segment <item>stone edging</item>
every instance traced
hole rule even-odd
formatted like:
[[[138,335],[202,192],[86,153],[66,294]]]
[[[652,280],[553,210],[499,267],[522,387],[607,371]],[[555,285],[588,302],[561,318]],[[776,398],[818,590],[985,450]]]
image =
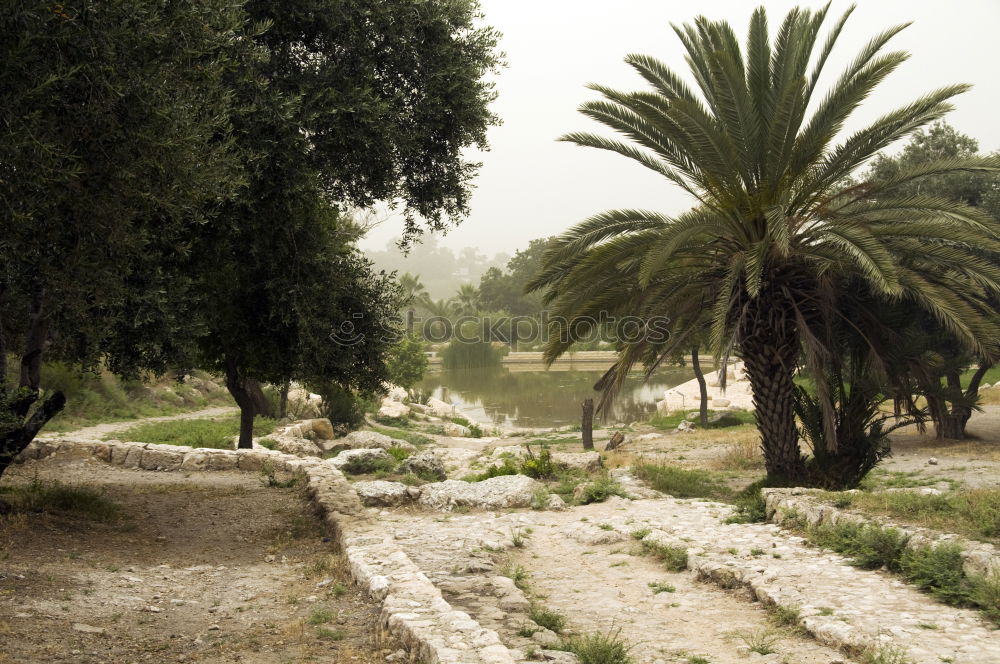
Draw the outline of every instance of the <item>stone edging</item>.
[[[981,576],[1000,575],[1000,554],[994,546],[987,543],[970,540],[954,534],[949,534],[914,526],[902,526],[882,517],[844,510],[816,499],[804,488],[771,488],[761,490],[765,501],[767,518],[774,523],[782,525],[790,514],[798,514],[810,526],[841,523],[875,524],[896,529],[908,537],[906,548],[916,548],[947,542],[957,543],[962,546],[963,569],[968,576]]]
[[[260,472],[269,466],[276,471],[305,473],[309,499],[333,531],[337,542],[348,561],[352,578],[382,605],[380,620],[382,626],[402,641],[413,657],[428,664],[514,664],[514,659],[495,631],[486,629],[466,613],[454,610],[441,593],[393,541],[392,536],[380,533],[342,472],[322,460],[305,459],[292,455],[264,449],[224,450],[116,441],[52,438],[34,440],[14,462],[20,463],[56,455],[80,458],[94,457],[115,466],[162,471],[226,471]]]

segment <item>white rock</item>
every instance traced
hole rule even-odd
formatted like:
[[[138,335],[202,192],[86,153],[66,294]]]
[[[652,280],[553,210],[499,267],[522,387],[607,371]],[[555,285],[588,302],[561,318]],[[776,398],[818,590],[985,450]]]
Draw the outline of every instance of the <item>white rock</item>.
[[[326,463],[336,468],[341,469],[359,464],[367,464],[377,462],[383,459],[390,459],[389,454],[382,448],[363,448],[361,449],[350,449],[341,451],[335,458],[327,460]]]
[[[395,385],[389,385],[387,391],[387,398],[394,401],[401,402],[408,400],[409,396],[406,389]]]
[[[539,482],[522,475],[497,476],[480,482],[471,483],[457,480],[452,480],[424,485],[418,502],[423,505],[437,509],[450,510],[456,507],[463,506],[491,509],[522,507],[530,507],[536,490],[543,486]]]
[[[363,482],[355,482],[353,486],[363,504],[367,506],[383,506],[390,507],[411,502],[412,498],[407,485],[397,482],[392,482],[380,480]]]
[[[938,465],[939,463],[938,459],[935,457],[930,457],[926,462],[930,465]]]
[[[472,434],[469,428],[453,422],[445,422],[442,427],[444,435],[452,437],[468,437]]]
[[[452,417],[455,413],[455,407],[452,405],[438,399],[432,397],[428,400],[426,405],[430,414],[440,417]]]
[[[400,467],[400,472],[409,473],[413,473],[426,480],[434,480],[441,481],[445,480],[447,476],[444,464],[440,458],[431,451],[425,451],[406,458],[402,463]]]
[[[378,418],[405,418],[409,416],[410,410],[408,406],[399,401],[387,397],[382,400],[381,405],[377,414]]]
[[[396,447],[415,452],[418,448],[406,441],[392,438],[383,434],[371,431],[354,431],[341,438],[331,441],[326,441],[321,444],[326,451],[337,449],[364,449],[377,448],[388,449]]]

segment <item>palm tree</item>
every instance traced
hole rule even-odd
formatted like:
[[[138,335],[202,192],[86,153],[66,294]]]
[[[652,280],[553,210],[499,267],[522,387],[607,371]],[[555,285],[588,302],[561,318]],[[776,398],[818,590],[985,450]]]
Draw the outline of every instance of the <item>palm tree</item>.
[[[419,275],[414,275],[408,272],[405,272],[398,277],[398,281],[402,294],[402,299],[404,306],[415,305],[426,301],[429,296],[425,286],[421,281]]]
[[[791,482],[804,481],[808,473],[796,430],[794,374],[801,358],[820,375],[830,352],[823,331],[838,315],[842,284],[855,280],[877,298],[913,301],[969,346],[992,357],[997,329],[983,316],[987,297],[1000,291],[1000,266],[971,251],[974,246],[995,252],[1000,248],[996,222],[975,208],[935,196],[896,192],[916,178],[962,171],[997,170],[997,159],[947,159],[909,168],[878,182],[850,182],[856,171],[881,150],[951,110],[949,100],[969,87],[956,84],[924,95],[835,144],[847,118],[886,76],[907,59],[906,52],[882,50],[905,24],[879,33],[860,51],[824,97],[816,95],[816,84],[851,10],[838,19],[818,50],[816,44],[830,5],[816,12],[795,8],[787,14],[772,42],[764,9],[759,7],[751,18],[745,53],[728,23],[701,18],[674,31],[683,44],[698,93],[662,62],[646,55],[629,55],[625,60],[653,87],[651,91],[623,92],[592,84],[605,99],[584,103],[580,112],[619,133],[623,139],[588,133],[569,133],[564,140],[621,154],[664,176],[698,201],[693,209],[676,217],[645,210],[617,209],[590,217],[555,240],[530,288],[544,290],[554,316],[564,316],[572,326],[611,311],[672,318],[672,338],[624,344],[617,363],[597,386],[611,393],[637,361],[653,366],[708,321],[712,349],[723,361],[732,353],[743,358],[752,389],[768,474]],[[550,362],[569,347],[573,339],[552,335],[546,357]],[[833,400],[821,385],[818,396],[828,411]]]
[[[479,291],[477,287],[470,283],[462,283],[452,300],[454,311],[457,315],[475,315],[479,309]]]

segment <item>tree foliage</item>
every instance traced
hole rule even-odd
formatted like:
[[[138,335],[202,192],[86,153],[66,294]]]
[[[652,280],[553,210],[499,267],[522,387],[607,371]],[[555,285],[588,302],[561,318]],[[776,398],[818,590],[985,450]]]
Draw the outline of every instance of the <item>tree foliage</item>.
[[[5,367],[8,352],[21,357],[17,388],[6,383],[6,371],[0,371],[0,470],[63,405],[59,392],[41,400],[40,369],[43,358],[60,359],[92,368],[103,358],[124,374],[164,367],[171,335],[188,330],[186,319],[159,315],[174,293],[185,289],[169,271],[191,249],[186,239],[240,183],[241,175],[228,138],[230,96],[220,82],[251,55],[242,36],[243,14],[237,5],[213,1],[159,3],[111,1],[61,4],[33,1],[6,2],[0,15],[0,106],[5,126],[0,135],[0,354]],[[111,341],[118,325],[135,329],[130,342]]]

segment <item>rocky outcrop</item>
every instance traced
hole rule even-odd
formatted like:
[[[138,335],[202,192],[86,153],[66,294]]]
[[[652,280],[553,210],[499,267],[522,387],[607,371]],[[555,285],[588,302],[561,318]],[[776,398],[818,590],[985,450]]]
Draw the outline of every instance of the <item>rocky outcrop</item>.
[[[424,412],[439,417],[451,417],[455,415],[455,408],[453,405],[432,397],[426,403],[427,410]]]
[[[379,409],[377,413],[377,418],[407,418],[410,413],[410,408],[403,403],[386,397],[382,401]]]

